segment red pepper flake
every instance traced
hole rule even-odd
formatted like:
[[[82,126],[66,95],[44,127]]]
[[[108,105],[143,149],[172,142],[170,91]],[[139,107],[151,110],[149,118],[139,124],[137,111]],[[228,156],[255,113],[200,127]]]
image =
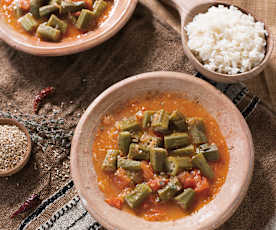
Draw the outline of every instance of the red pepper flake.
[[[43,99],[47,97],[49,95],[53,93],[55,89],[53,88],[55,87],[46,87],[48,88],[43,88],[45,89],[41,90],[39,94],[35,96],[34,105],[33,104],[34,113],[37,113],[39,109],[41,103]]]
[[[18,210],[14,212],[10,218],[13,218],[18,215],[23,213],[24,212],[25,212],[37,206],[41,203],[41,201],[39,197],[39,195],[35,194],[34,194],[26,200],[19,208]]]

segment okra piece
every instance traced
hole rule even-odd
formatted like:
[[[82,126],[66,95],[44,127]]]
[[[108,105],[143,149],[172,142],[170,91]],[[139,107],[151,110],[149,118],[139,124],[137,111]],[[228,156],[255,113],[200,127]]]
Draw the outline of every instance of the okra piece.
[[[112,172],[116,171],[117,167],[117,156],[121,153],[117,150],[107,150],[107,153],[104,160],[102,165],[102,169],[107,172]]]
[[[162,201],[167,201],[173,198],[177,193],[181,191],[182,187],[180,183],[177,178],[178,177],[172,177],[167,185],[163,188],[158,190],[157,192],[159,196]]]
[[[154,111],[145,111],[143,117],[142,124],[142,128],[149,128],[151,125],[152,116],[154,113]]]
[[[66,24],[63,20],[59,19],[56,15],[52,14],[48,21],[47,25],[60,30],[63,34],[65,34],[67,30],[67,25],[68,27],[67,22]]]
[[[137,171],[141,170],[141,163],[140,161],[136,161],[134,160],[128,159],[118,156],[117,159],[117,167],[120,168],[121,168],[132,171]]]
[[[142,171],[134,171],[126,170],[126,173],[127,175],[131,180],[134,184],[138,184],[143,182],[144,178],[143,180],[144,177],[143,176]]]
[[[149,134],[145,132],[140,138],[140,143],[149,148],[151,148],[160,147],[162,144],[162,139],[160,137],[149,135]]]
[[[169,174],[173,176],[175,176],[179,173],[185,170],[189,170],[192,169],[192,162],[190,157],[175,157],[169,156],[171,157],[167,157],[166,162],[166,169]]]
[[[129,207],[133,209],[134,209],[140,206],[145,200],[152,192],[151,188],[146,184],[144,183],[142,184],[138,184],[133,191],[128,194],[125,196],[125,200]]]
[[[214,173],[212,169],[207,162],[203,154],[204,153],[199,153],[192,157],[192,162],[193,166],[194,166],[200,170],[203,176],[207,177],[209,179],[213,179],[214,177]]]
[[[129,159],[140,160],[144,160],[148,161],[150,158],[150,150],[146,147],[142,145],[133,143],[131,144],[130,144],[129,148],[129,152],[128,157]]]
[[[165,111],[163,109],[161,110],[156,112],[152,117],[152,121],[151,125],[154,130],[158,132],[164,133],[168,132],[169,128],[169,114]]]
[[[124,153],[128,153],[130,144],[131,142],[131,136],[130,132],[126,131],[122,132],[120,132],[118,138],[118,142],[119,150],[120,150]]]
[[[46,40],[56,42],[60,40],[61,38],[61,31],[57,29],[53,28],[52,27],[47,25],[47,24],[44,23],[40,24],[37,30],[37,32],[38,36],[44,40]]]
[[[190,144],[192,145],[189,145],[185,147],[173,150],[169,152],[169,155],[172,156],[190,156],[194,154],[195,153],[194,146],[195,145]]]
[[[141,129],[139,121],[137,121],[137,120],[133,118],[128,118],[130,119],[125,119],[118,122],[118,126],[121,131],[136,131]]]
[[[188,188],[186,189],[180,194],[174,198],[174,199],[179,206],[184,210],[186,211],[187,210],[190,208],[194,200],[195,195],[195,191],[191,188]]]
[[[174,133],[170,135],[164,137],[164,142],[165,148],[170,150],[172,149],[181,148],[179,147],[184,147],[190,144],[190,140],[188,134],[186,133]]]
[[[38,23],[32,15],[31,13],[28,13],[18,19],[19,22],[24,29],[28,32],[32,32],[37,28],[38,24]]]
[[[54,5],[59,6],[61,5],[61,0],[50,0],[49,3],[50,5]]]
[[[30,11],[35,18],[40,18],[40,14],[39,9],[43,4],[44,2],[44,0],[31,0],[30,3]]]
[[[165,171],[165,161],[168,154],[166,150],[167,149],[159,148],[152,148],[150,151],[150,162],[152,167],[154,171],[155,172],[157,173]]]
[[[84,9],[81,12],[80,16],[79,16],[77,21],[76,24],[75,24],[78,29],[85,30],[89,28],[93,23],[95,23],[96,16],[95,15],[92,11]],[[128,129],[120,129],[123,131],[128,131]]]
[[[187,126],[186,119],[182,113],[177,110],[176,110],[172,112],[169,118],[170,118],[170,122],[175,129],[179,131],[187,131]]]
[[[206,136],[205,126],[203,120],[204,119],[198,118],[191,118],[189,119],[188,120],[188,130],[189,134],[192,139],[192,143],[195,144],[203,144],[208,142],[208,140]]]
[[[96,2],[95,2],[93,7],[93,11],[96,17],[98,17],[102,15],[107,7],[107,3],[103,0],[96,0]]]
[[[19,2],[17,1],[15,5],[14,12],[17,18],[19,18],[24,15],[24,11],[20,6]]]
[[[65,14],[70,12],[71,13],[79,11],[83,9],[84,7],[85,9],[85,2],[83,1],[74,2],[62,1],[60,7],[60,14]]]
[[[203,154],[207,161],[218,161],[220,158],[219,152],[217,147],[216,144],[210,144],[212,145],[206,144],[202,144],[204,145],[200,145],[197,149],[197,153],[203,153]]]
[[[59,8],[55,5],[46,5],[39,8],[39,13],[40,17],[43,17],[48,15],[58,10]]]

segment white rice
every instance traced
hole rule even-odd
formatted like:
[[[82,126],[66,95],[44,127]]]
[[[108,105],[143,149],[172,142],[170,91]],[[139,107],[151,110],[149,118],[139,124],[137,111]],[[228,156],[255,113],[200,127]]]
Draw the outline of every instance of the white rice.
[[[266,42],[265,36],[267,32],[264,28],[264,24],[260,22],[256,22],[252,16],[243,13],[234,6],[226,7],[220,4],[218,7],[214,7],[209,8],[208,12],[195,16],[192,22],[185,27],[189,39],[188,42],[188,46],[204,66],[209,70],[227,74],[235,74],[245,72],[250,70],[262,62],[265,56]]]

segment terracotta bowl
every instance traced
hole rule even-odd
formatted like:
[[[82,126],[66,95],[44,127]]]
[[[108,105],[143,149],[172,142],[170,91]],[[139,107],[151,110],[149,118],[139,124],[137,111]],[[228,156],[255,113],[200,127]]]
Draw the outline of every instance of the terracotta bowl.
[[[16,31],[9,25],[5,21],[2,14],[0,20],[0,38],[10,45],[16,49],[35,55],[44,56],[58,56],[71,54],[83,51],[96,46],[102,43],[114,35],[124,26],[131,16],[137,4],[138,0],[114,0],[114,6],[110,15],[108,19],[95,30],[88,33],[80,38],[58,42],[57,43],[42,41],[36,41],[33,37],[25,35]]]
[[[243,199],[247,191],[253,171],[254,155],[254,149],[251,134],[247,125],[241,114],[235,106],[225,95],[205,81],[183,73],[167,72],[152,72],[138,75],[121,81],[109,88],[96,98],[88,108],[81,118],[76,128],[72,142],[71,155],[71,168],[72,176],[78,192],[85,207],[93,217],[97,220],[107,229],[112,229],[129,230],[129,228],[136,230],[161,230],[165,229],[176,230],[204,230],[215,229],[229,218],[237,208]],[[129,99],[153,90],[161,92],[175,92],[187,94],[188,99],[199,101],[216,120],[218,123],[229,148],[230,156],[229,170],[226,181],[221,190],[212,201],[197,212],[187,217],[175,221],[163,222],[150,222],[138,217],[111,207],[104,200],[104,195],[97,186],[97,176],[94,170],[92,160],[92,144],[96,130],[102,116],[115,108],[119,104],[125,103]]]
[[[182,40],[184,51],[187,56],[190,60],[196,69],[202,74],[210,79],[218,82],[233,83],[242,81],[250,79],[255,77],[262,72],[268,63],[272,53],[273,49],[273,38],[269,28],[265,24],[265,28],[268,33],[266,37],[267,44],[266,49],[266,53],[265,57],[261,63],[249,71],[243,73],[237,74],[232,75],[219,73],[214,71],[211,71],[205,68],[192,52],[187,45],[188,39],[187,33],[184,29],[185,26],[190,23],[197,14],[207,12],[210,7],[220,5],[230,6],[230,4],[220,2],[212,0],[195,0],[191,1],[175,0],[162,0],[163,2],[173,6],[177,9],[181,17],[181,31]],[[256,21],[261,21],[248,11],[237,6],[236,7],[244,13],[253,15]]]
[[[9,176],[10,176],[20,171],[27,163],[30,157],[31,153],[31,138],[29,133],[25,126],[15,120],[12,119],[0,118],[0,125],[14,125],[24,132],[27,137],[27,141],[28,143],[26,152],[25,152],[23,160],[13,168],[9,170],[5,171],[0,171],[0,177]]]

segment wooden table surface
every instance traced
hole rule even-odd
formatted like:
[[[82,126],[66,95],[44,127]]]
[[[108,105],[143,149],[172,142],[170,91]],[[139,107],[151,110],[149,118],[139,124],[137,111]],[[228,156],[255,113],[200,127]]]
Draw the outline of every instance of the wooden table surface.
[[[247,86],[252,94],[259,96],[266,105],[276,113],[276,51],[274,51],[270,62],[263,73],[254,79],[248,80],[244,82]],[[276,12],[276,0],[225,0],[224,2],[230,3],[247,9],[267,24],[276,39]],[[153,14],[157,17],[162,21],[170,25],[177,31],[180,33],[181,29],[180,20],[179,16],[176,10],[168,6],[163,4],[160,0],[138,0],[152,10]],[[274,46],[276,45],[275,38],[274,40]]]

